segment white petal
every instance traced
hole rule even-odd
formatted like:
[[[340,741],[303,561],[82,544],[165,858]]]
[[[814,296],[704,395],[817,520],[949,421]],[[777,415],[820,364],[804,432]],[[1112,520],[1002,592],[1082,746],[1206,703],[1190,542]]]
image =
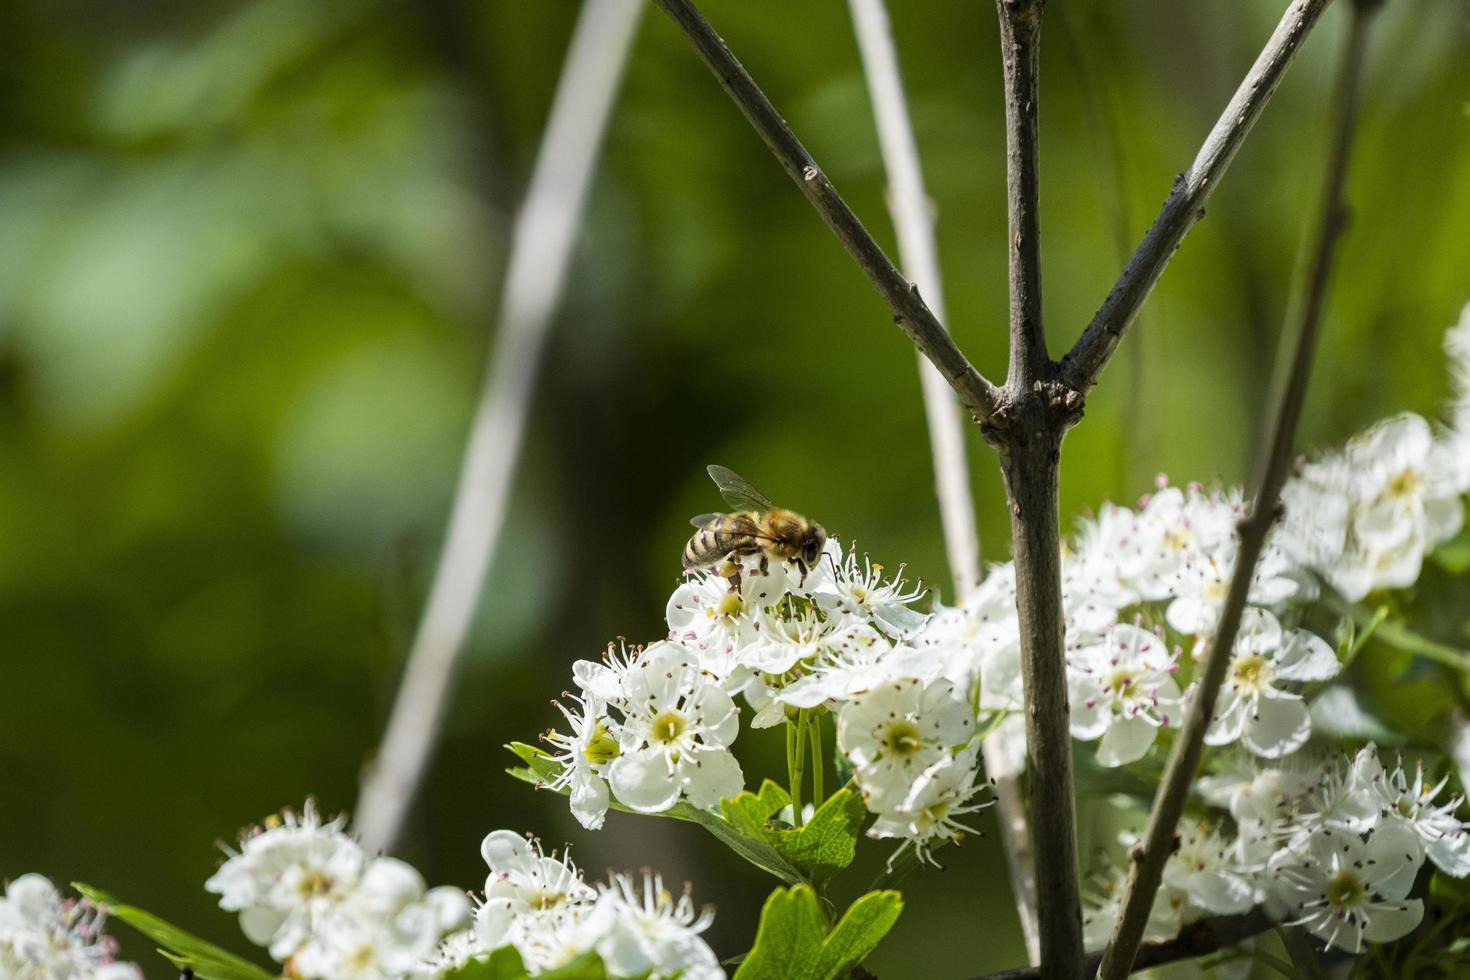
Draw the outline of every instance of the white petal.
[[[1204,738],[1205,743],[1214,746],[1229,744],[1239,740],[1244,730],[1247,714],[1250,709],[1249,702],[1229,690],[1223,690],[1219,693],[1214,716]]]
[[[1324,640],[1307,630],[1295,629],[1288,634],[1282,648],[1275,658],[1276,674],[1283,679],[1295,681],[1314,681],[1330,679],[1338,673],[1341,666],[1334,651]]]
[[[691,803],[702,808],[711,808],[723,799],[737,795],[744,785],[743,773],[738,762],[730,752],[723,750],[702,751],[681,761],[680,769],[685,791]]]
[[[1418,926],[1423,917],[1423,904],[1419,899],[1374,905],[1371,916],[1365,925],[1363,934],[1365,939],[1378,943],[1390,942],[1406,935]]]
[[[574,816],[584,828],[595,831],[603,826],[609,803],[609,793],[606,781],[596,775],[588,774],[586,778],[575,781],[570,799],[570,808]]]
[[[1470,874],[1470,835],[1462,830],[1428,842],[1424,846],[1430,860],[1445,873],[1458,878],[1463,878]]]
[[[489,834],[482,843],[481,849],[482,857],[489,868],[495,871],[503,871],[523,865],[530,861],[533,857],[531,845],[525,837],[511,830],[498,830]]]
[[[1070,705],[1070,731],[1073,738],[1084,741],[1096,740],[1106,732],[1112,720],[1111,703],[1103,699],[1096,684],[1089,681],[1082,683],[1074,683],[1069,695]]]
[[[1097,760],[1100,765],[1107,767],[1121,766],[1141,758],[1153,743],[1156,733],[1155,727],[1143,719],[1135,717],[1119,719],[1110,726],[1098,746]]]
[[[674,805],[680,794],[680,782],[670,771],[662,752],[649,748],[627,751],[612,762],[609,773],[612,792],[622,804],[640,812],[660,812]]]
[[[1374,889],[1389,901],[1398,901],[1408,894],[1424,861],[1424,851],[1418,836],[1404,820],[1387,817],[1379,823],[1366,844],[1365,851],[1366,859],[1372,862],[1370,878]]]
[[[1192,900],[1208,911],[1215,914],[1234,914],[1246,912],[1255,904],[1255,890],[1245,881],[1237,876],[1217,873],[1202,873],[1193,876],[1189,884],[1189,892]]]
[[[1267,758],[1279,758],[1294,752],[1307,742],[1311,734],[1310,712],[1301,700],[1268,697],[1257,698],[1253,714],[1245,726],[1244,743],[1254,754]]]

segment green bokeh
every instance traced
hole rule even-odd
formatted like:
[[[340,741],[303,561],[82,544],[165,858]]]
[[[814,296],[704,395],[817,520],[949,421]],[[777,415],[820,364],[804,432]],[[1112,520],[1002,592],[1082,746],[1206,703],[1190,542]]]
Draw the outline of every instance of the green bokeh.
[[[434,560],[493,322],[510,217],[527,178],[576,6],[526,0],[155,2],[16,0],[0,10],[0,878],[31,871],[90,881],[243,952],[247,944],[200,888],[237,828],[314,793],[328,812],[350,808],[381,729]],[[433,882],[480,886],[479,838],[501,825],[573,842],[584,868],[659,866],[721,910],[710,938],[722,956],[745,948],[769,882],[690,827],[614,814],[596,836],[575,826],[562,802],[509,779],[501,744],[548,727],[570,663],[618,636],[657,638],[689,516],[716,505],[701,465],[724,461],[875,555],[948,589],[912,351],[864,282],[668,22],[651,9],[638,40],[541,385],[511,511],[434,768],[402,850]],[[1329,10],[1064,446],[1063,514],[1138,496],[1155,475],[1239,481],[1250,451],[1323,155],[1328,90],[1347,11]],[[1432,413],[1447,393],[1439,339],[1470,294],[1470,49],[1460,0],[1390,0],[1374,31],[1348,233],[1300,441],[1324,446],[1398,409]],[[1052,2],[1046,29],[1041,140],[1046,317],[1054,351],[1078,334],[1280,14],[1280,0]],[[996,30],[989,4],[891,3],[938,228],[953,333],[992,378],[1005,363],[1004,161]],[[709,0],[708,13],[882,242],[891,245],[879,157],[845,3]],[[873,963],[882,976],[962,976],[1017,963],[1022,955],[993,832],[952,854],[948,873],[911,878],[904,917]],[[969,433],[986,558],[1006,558],[1007,522],[994,455]],[[779,739],[745,733],[747,771],[776,770]],[[145,943],[124,933],[124,951],[163,976]]]

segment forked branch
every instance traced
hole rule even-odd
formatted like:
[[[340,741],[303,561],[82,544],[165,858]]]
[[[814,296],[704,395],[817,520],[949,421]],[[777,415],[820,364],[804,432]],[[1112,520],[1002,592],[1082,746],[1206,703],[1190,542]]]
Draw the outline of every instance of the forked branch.
[[[1062,378],[1082,395],[1094,386],[1118,344],[1184,237],[1204,215],[1204,206],[1274,92],[1312,27],[1332,0],[1294,0],[1205,141],[1190,169],[1176,178],[1172,192],[1090,324],[1062,362]]]
[[[954,389],[963,405],[979,420],[991,416],[997,404],[997,390],[969,362],[920,295],[917,287],[906,279],[879,246],[760,89],[691,0],[654,0],[680,27],[719,82],[888,305],[895,321]]]
[[[1249,514],[1240,522],[1238,551],[1226,600],[1192,703],[1166,765],[1143,838],[1132,852],[1132,864],[1114,930],[1098,971],[1099,980],[1120,980],[1129,974],[1168,858],[1174,849],[1176,829],[1200,759],[1204,736],[1213,716],[1217,695],[1224,679],[1258,559],[1266,543],[1286,477],[1316,345],[1335,252],[1345,219],[1344,186],[1357,113],[1358,85],[1364,59],[1367,22],[1371,12],[1369,0],[1354,2],[1353,16],[1336,83],[1332,139],[1323,186],[1323,198],[1304,280],[1304,294],[1298,306],[1297,338],[1286,382],[1274,414],[1271,438],[1262,445],[1257,461],[1256,490]]]

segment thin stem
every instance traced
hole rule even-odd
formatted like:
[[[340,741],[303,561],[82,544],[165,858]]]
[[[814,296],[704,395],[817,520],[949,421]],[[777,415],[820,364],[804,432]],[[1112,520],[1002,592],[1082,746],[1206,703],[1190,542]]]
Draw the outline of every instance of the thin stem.
[[[888,207],[896,233],[903,272],[915,282],[941,322],[947,321],[934,228],[934,210],[926,191],[889,19],[883,0],[849,0],[888,181]],[[960,411],[949,388],[935,368],[921,357],[919,372],[932,452],[941,523],[957,604],[981,582],[981,550]]]
[[[823,747],[822,724],[822,716],[813,712],[810,717],[811,729],[811,757],[813,792],[812,797],[814,806],[819,807],[825,802],[824,783],[824,773],[825,759]]]
[[[1246,913],[1203,919],[1185,926],[1177,938],[1166,942],[1144,945],[1139,949],[1134,968],[1140,970],[1208,955],[1270,930],[1276,922],[1258,907]],[[971,980],[1040,980],[1042,974],[1039,968],[1032,967],[989,974]],[[1087,956],[1086,967],[1089,974],[1095,969],[1102,954],[1094,953]]]
[[[809,713],[808,709],[799,709],[796,723],[787,722],[793,730],[794,743],[793,760],[790,776],[791,780],[790,789],[793,811],[793,827],[800,828],[803,824],[803,787],[806,751],[806,741]]]
[[[1006,123],[1008,240],[1009,248],[1010,361],[1006,385],[1013,391],[1021,390],[1048,376],[1052,365],[1047,350],[1042,313],[1039,223],[1038,83],[1040,36],[1045,0],[997,0],[1000,26]]]
[[[785,723],[786,749],[788,784],[788,794],[793,802],[793,824],[795,824],[798,811],[795,803],[799,795],[800,775],[796,757],[796,723],[788,717]]]
[[[1273,418],[1272,437],[1261,448],[1257,467],[1256,490],[1250,512],[1239,524],[1239,547],[1226,600],[1191,704],[1167,762],[1142,841],[1132,849],[1132,864],[1112,936],[1097,973],[1100,980],[1117,980],[1130,974],[1167,858],[1177,846],[1176,829],[1200,760],[1205,732],[1214,714],[1216,699],[1227,670],[1253,575],[1278,507],[1280,491],[1285,482],[1316,345],[1336,248],[1345,221],[1344,187],[1357,113],[1358,91],[1364,57],[1369,8],[1356,2],[1335,88],[1332,141],[1323,186],[1323,198],[1295,333],[1297,338],[1289,375]]]
[[[1372,613],[1347,599],[1324,583],[1321,593],[1323,603],[1339,615],[1350,618],[1366,632],[1355,641],[1353,653],[1365,643],[1370,636],[1376,636],[1383,642],[1395,648],[1421,656],[1460,671],[1470,671],[1470,652],[1444,644],[1414,632],[1400,624],[1386,621],[1387,609],[1382,607]]]
[[[554,311],[557,307],[603,135],[641,13],[641,0],[587,0],[576,26],[522,209],[515,223],[492,354],[462,462],[453,507],[426,608],[416,634],[376,763],[367,773],[354,822],[369,853],[392,848],[422,779],[449,704],[450,686],[504,520],[526,426],[530,400]]]
[[[963,405],[980,420],[991,416],[996,406],[997,391],[968,361],[919,294],[891,262],[748,73],[690,0],[654,0],[681,28],[718,81],[888,305],[897,324],[954,389]]]
[[[1121,339],[1188,231],[1204,216],[1204,206],[1228,168],[1240,146],[1269,101],[1310,30],[1332,0],[1294,0],[1202,146],[1189,170],[1177,177],[1171,194],[1088,327],[1062,362],[1062,377],[1076,390],[1084,394],[1094,386]]]
[[[946,319],[934,226],[934,210],[925,188],[890,22],[883,0],[850,0],[850,8],[863,63],[888,182],[888,206],[897,236],[903,269],[918,285],[941,322]],[[981,552],[960,413],[952,395],[940,374],[921,357],[920,378],[932,452],[941,525],[954,586],[955,602],[960,605],[981,580]],[[1033,853],[1017,770],[995,741],[981,743],[986,773],[993,782],[997,815],[1022,931],[1030,960],[1039,963],[1035,878],[1031,866]]]

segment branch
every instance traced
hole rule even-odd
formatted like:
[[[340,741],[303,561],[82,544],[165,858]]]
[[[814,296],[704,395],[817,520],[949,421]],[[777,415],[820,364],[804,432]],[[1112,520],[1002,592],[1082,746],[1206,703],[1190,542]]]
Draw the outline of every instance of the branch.
[[[919,294],[919,290],[899,273],[744,68],[690,0],[654,0],[684,32],[702,59],[786,171],[846,249],[887,304],[898,326],[933,364],[958,395],[962,404],[978,419],[989,418],[997,404],[997,390],[971,365]]]
[[[368,851],[391,849],[418,788],[449,703],[449,688],[502,526],[524,434],[530,399],[553,313],[560,296],[597,155],[642,7],[640,0],[587,0],[576,26],[523,207],[516,221],[492,355],[462,462],[451,516],[425,611],[419,625],[376,763],[366,775],[355,824]]]
[[[1247,913],[1203,919],[1183,927],[1178,937],[1163,943],[1146,944],[1139,949],[1134,964],[1135,971],[1180,961],[1198,958],[1235,945],[1270,929],[1277,923],[1261,909],[1257,908]],[[971,980],[1039,980],[1041,972],[1033,967],[988,974]],[[1085,964],[1088,975],[1097,968],[1102,953],[1089,954]]]
[[[1250,512],[1238,525],[1239,547],[1225,604],[1192,702],[1168,760],[1142,841],[1132,849],[1132,865],[1114,930],[1098,971],[1099,980],[1119,980],[1129,974],[1168,858],[1177,845],[1176,828],[1197,769],[1207,727],[1213,717],[1217,695],[1226,673],[1255,568],[1276,513],[1287,473],[1315,350],[1336,247],[1345,222],[1344,183],[1356,122],[1358,85],[1363,63],[1370,0],[1355,2],[1352,20],[1335,86],[1332,139],[1323,187],[1323,198],[1299,307],[1296,346],[1274,419],[1271,439],[1261,447],[1255,480],[1257,488]]]
[[[1040,32],[1045,0],[998,0],[1004,83],[1007,156],[1007,198],[1009,249],[1010,359],[1007,383],[1013,391],[1025,389],[1048,374],[1051,368],[1043,326],[1039,235],[1037,106]]]
[[[1186,234],[1204,216],[1204,206],[1272,95],[1312,27],[1331,0],[1294,0],[1205,141],[1189,170],[1176,178],[1173,190],[1090,324],[1062,362],[1062,374],[1067,383],[1084,394],[1094,386],[1118,344]]]
[[[897,234],[902,265],[929,299],[938,319],[946,319],[931,204],[927,196],[889,20],[883,0],[850,0],[851,12],[862,58],[889,185],[888,204]],[[938,370],[921,358],[919,368],[934,465],[941,522],[958,605],[980,583],[980,552],[960,411]],[[1035,882],[1031,866],[1032,850],[1018,773],[993,741],[982,744],[986,774],[990,776],[1019,919],[1031,963],[1040,961]]]
[[[1010,323],[1010,362],[1002,409],[983,428],[986,439],[999,448],[1010,508],[1025,711],[1027,767],[1031,775],[1031,827],[1042,845],[1034,854],[1041,970],[1048,979],[1076,980],[1083,963],[1082,931],[1060,569],[1059,462],[1062,435],[1080,416],[1081,398],[1056,385],[1043,331],[1038,208],[1037,74],[1044,0],[997,0],[1006,108]]]

